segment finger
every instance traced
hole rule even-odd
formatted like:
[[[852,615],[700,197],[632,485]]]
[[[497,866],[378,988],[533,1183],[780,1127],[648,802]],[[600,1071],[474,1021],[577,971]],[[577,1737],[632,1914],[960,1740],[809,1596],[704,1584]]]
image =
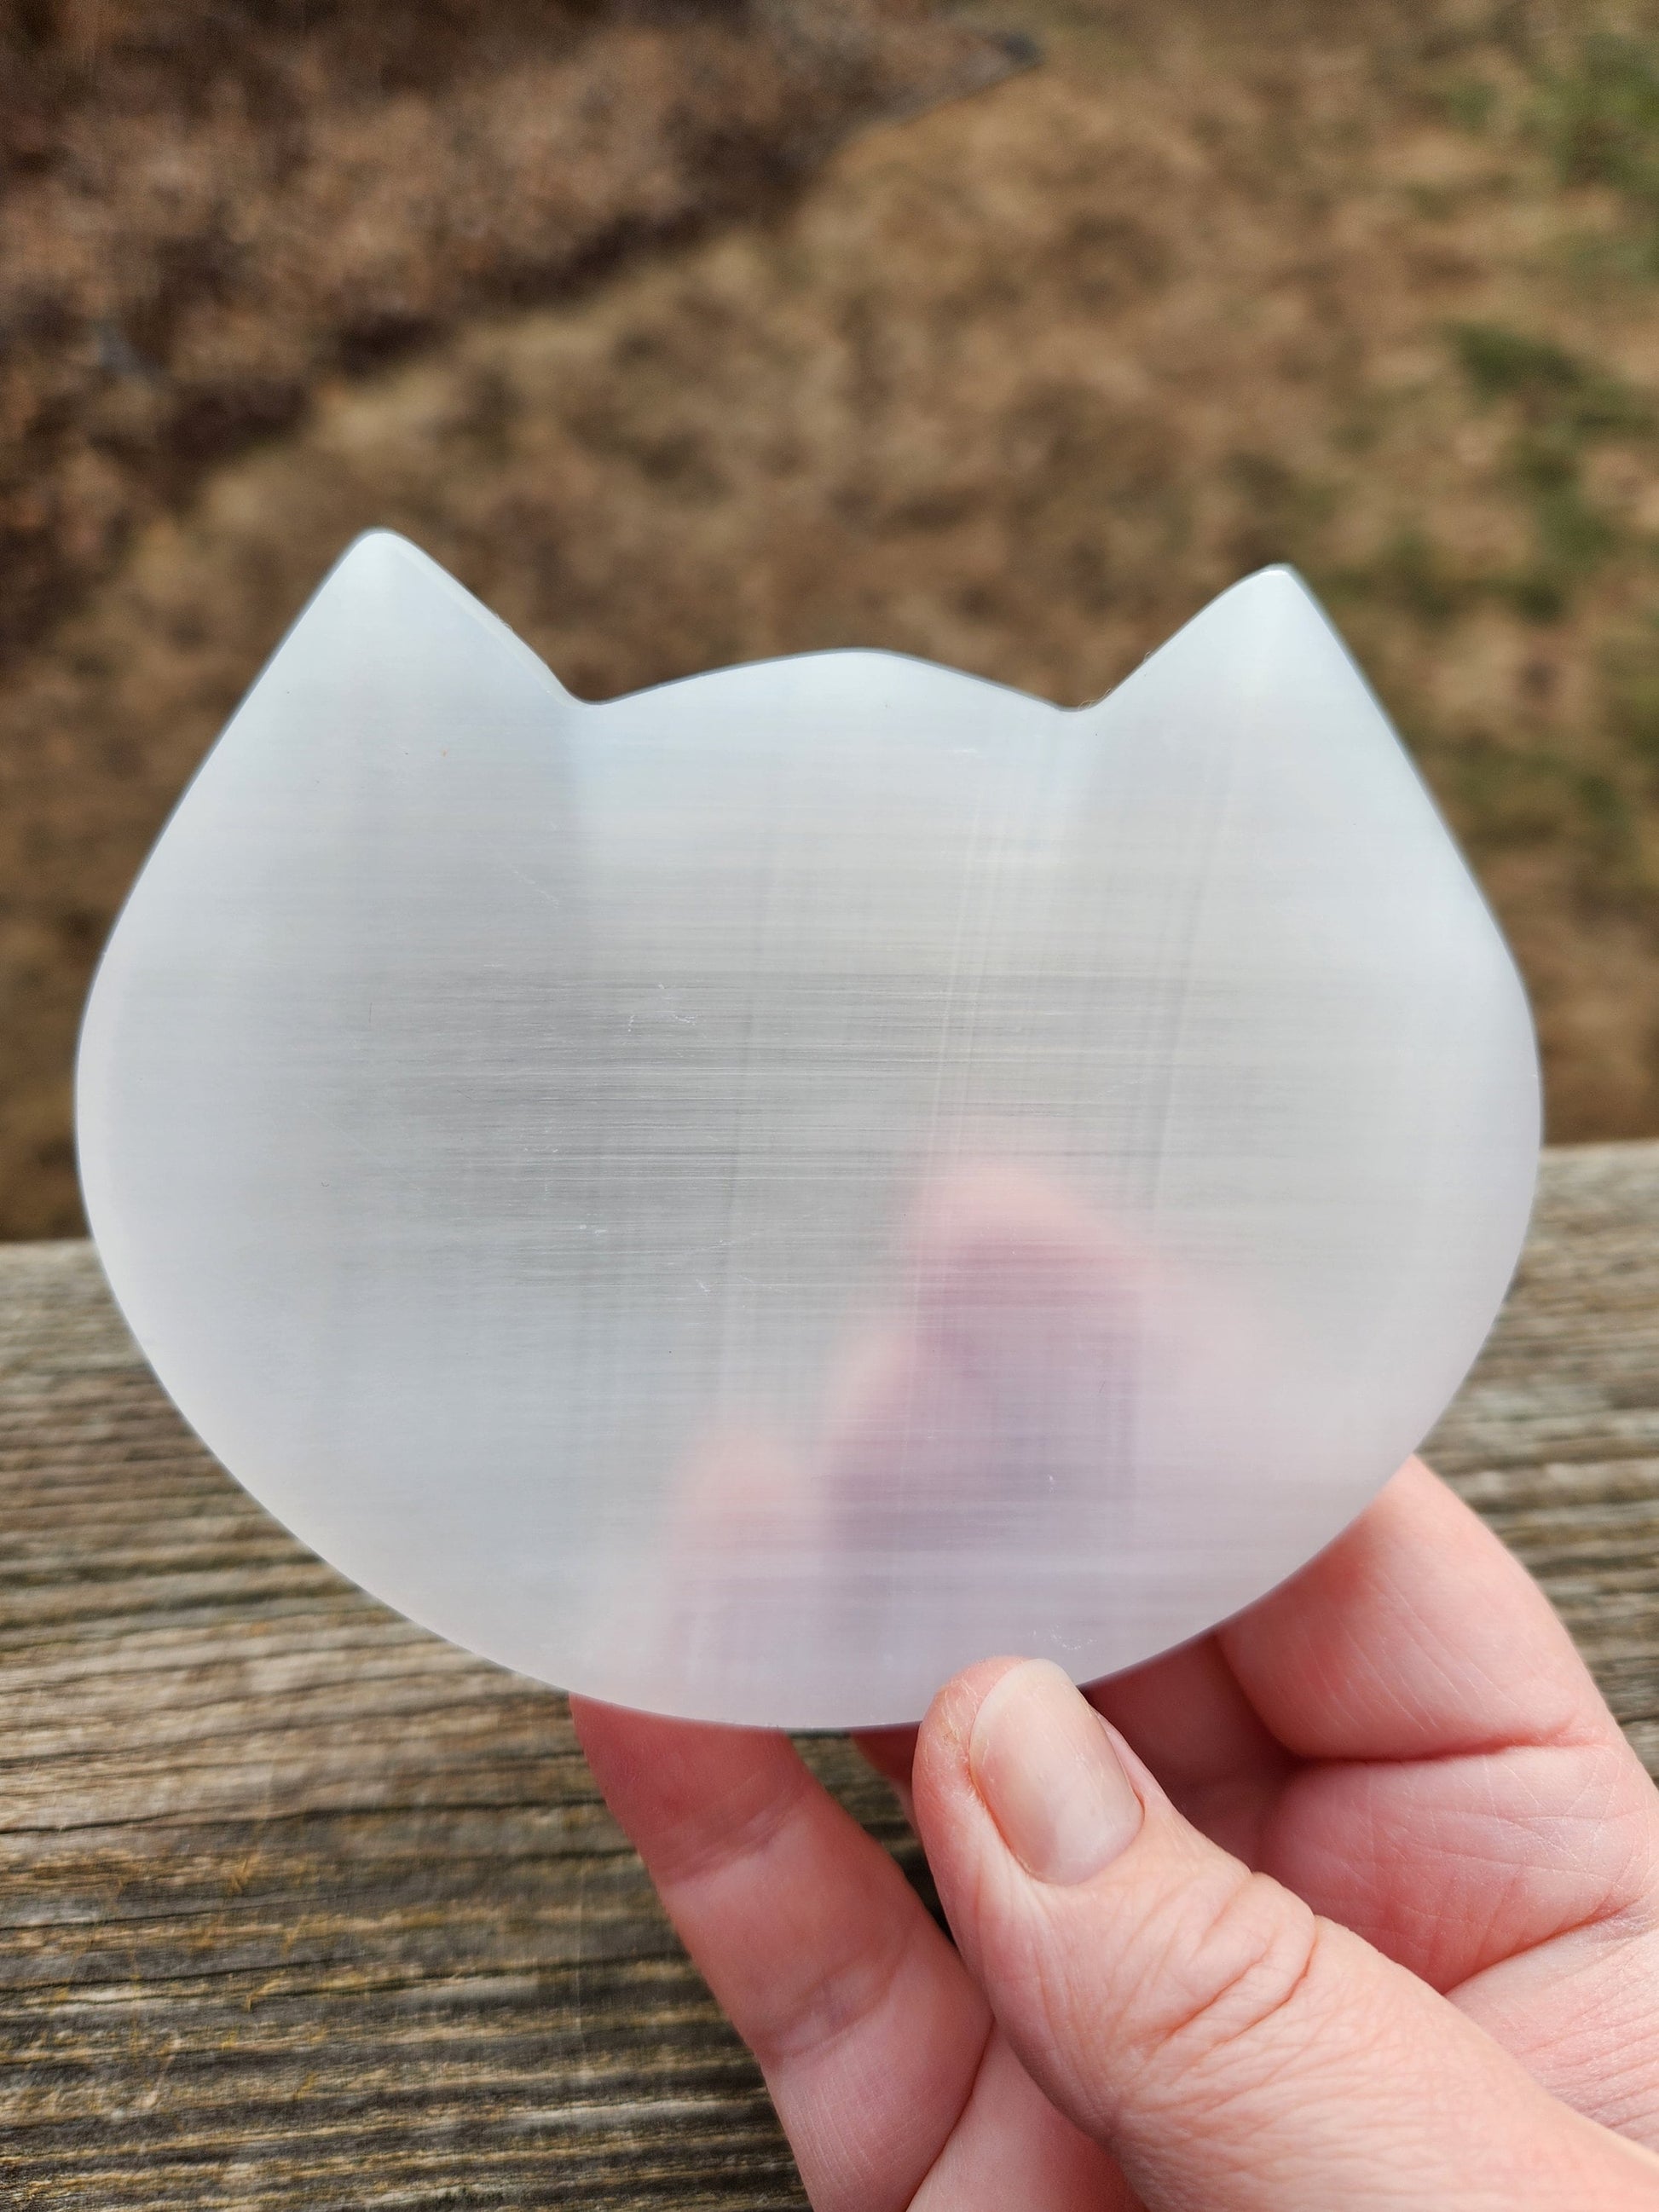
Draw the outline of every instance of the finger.
[[[1273,1735],[1296,1756],[1320,1759],[1397,1759],[1473,1753],[1524,1743],[1611,1739],[1617,1730],[1569,1636],[1537,1586],[1487,1527],[1418,1460],[1409,1461],[1356,1522],[1303,1571],[1218,1631],[1218,1644],[1244,1694]]]
[[[908,1790],[918,1729],[916,1726],[900,1726],[854,1732],[852,1740],[875,1771],[897,1787]]]
[[[1111,2147],[1148,2208],[1203,2205],[1211,2212],[1368,2212],[1431,2203],[1443,2212],[1540,2212],[1570,2203],[1652,2212],[1659,2164],[1553,2100],[1489,2038],[1407,1972],[1197,1833],[1059,1671],[1044,1662],[1000,1661],[971,1670],[941,1693],[921,1729],[914,1775],[921,1827],[957,1937],[1022,2063],[1071,2119]]]
[[[1443,1990],[1572,1933],[1575,1973],[1586,1949],[1651,1929],[1658,1914],[1659,1801],[1547,1601],[1492,1534],[1419,1462],[1409,1463],[1364,1517],[1300,1577],[1219,1632],[1218,1642],[1237,1680],[1280,1740],[1315,1763],[1291,1777],[1258,1843],[1255,1862]]]
[[[1192,1642],[1136,1668],[1085,1686],[1084,1696],[1155,1770],[1175,1805],[1214,1840],[1256,1865],[1265,1829],[1295,1763],[1249,1704],[1213,1634]]]
[[[1260,1829],[1253,1861],[1441,1990],[1455,1991],[1497,1966],[1572,1933],[1622,1942],[1655,1923],[1659,1809],[1651,1784],[1622,1741],[1565,1741],[1435,1759],[1322,1764],[1295,1772]]]
[[[579,1736],[607,1801],[640,1851],[668,1913],[736,2029],[759,2060],[815,2206],[903,2206],[933,2163],[967,2101],[991,2027],[988,2014],[955,1955],[890,1857],[820,1789],[783,1736],[670,1722],[583,1701],[572,1701]]]
[[[907,1224],[896,1295],[844,1353],[825,1409],[820,1457],[828,1508],[848,1549],[867,1547],[871,1528],[919,1556],[938,1547],[940,1499],[970,1534],[988,1501],[998,1513],[1041,1479],[1043,1508],[1057,1529],[1075,1535],[1073,1516],[1121,1453],[1125,1380],[1134,1361],[1137,1302],[1145,1293],[1149,1263],[1047,1177],[1007,1161],[978,1160],[941,1170],[924,1181]]]
[[[918,1730],[914,1725],[854,1732],[852,1741],[873,1769],[890,1783],[912,1828],[915,1823],[911,1784],[911,1772]]]
[[[1416,1465],[1310,1569],[1219,1632],[1085,1693],[1156,1771],[1177,1807],[1209,1835],[1406,1966],[1481,2022],[1557,2096],[1640,2141],[1659,2144],[1659,1801],[1535,1589],[1480,1522]],[[1516,1698],[1500,1651],[1486,1665],[1504,1702],[1482,1701],[1469,1671],[1470,1604],[1514,1642],[1522,1685],[1534,1684],[1540,1643],[1554,1687]],[[1245,1694],[1246,1682],[1301,1749],[1327,1755],[1297,1760],[1283,1748]],[[1418,1592],[1448,1562],[1458,1577],[1450,1599]],[[1379,1742],[1419,1745],[1420,1756],[1363,1756]],[[1333,1715],[1319,1702],[1329,1684],[1344,1701]]]
[[[1210,1636],[1086,1689],[1091,1700],[1153,1767],[1182,1810],[1248,1858],[1249,1833],[1298,1761],[1432,1759],[1563,1737],[1608,1742],[1617,1735],[1598,1692],[1543,1595],[1495,1537],[1419,1462],[1408,1462],[1370,1508],[1305,1570]]]
[[[906,2212],[1142,2212],[1121,2170],[1104,2148],[1081,2132],[1045,2095],[1018,2061],[1002,2031],[993,2031],[968,2104],[951,2136]]]
[[[783,1736],[666,1721],[582,1700],[572,1700],[578,1735],[605,1798],[641,1853],[670,1917],[736,2029],[758,2058],[815,2207],[872,2212],[908,2204],[968,2104],[992,2027],[988,2011],[954,1953],[889,1856],[821,1790]]]

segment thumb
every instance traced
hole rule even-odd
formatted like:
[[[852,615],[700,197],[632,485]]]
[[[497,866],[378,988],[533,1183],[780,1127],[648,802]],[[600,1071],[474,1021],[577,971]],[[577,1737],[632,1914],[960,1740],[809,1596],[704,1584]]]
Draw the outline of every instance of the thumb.
[[[1331,2212],[1434,2204],[1439,2212],[1557,2212],[1567,2203],[1656,2212],[1659,2161],[1554,2100],[1495,2041],[1408,1972],[1212,1844],[1176,1813],[1147,1771],[1054,1665],[1001,1659],[969,1670],[939,1694],[922,1726],[914,1771],[917,1820],[945,1910],[962,1951],[1026,2069],[1074,2124],[1110,2147],[1150,2212]]]

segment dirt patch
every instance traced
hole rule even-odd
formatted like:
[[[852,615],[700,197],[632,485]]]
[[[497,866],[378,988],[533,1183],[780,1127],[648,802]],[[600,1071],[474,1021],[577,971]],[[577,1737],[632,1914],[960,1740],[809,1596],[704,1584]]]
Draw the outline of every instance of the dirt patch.
[[[426,343],[481,307],[555,297],[644,243],[678,236],[787,191],[854,127],[994,80],[1011,66],[1006,44],[948,22],[919,0],[714,0],[698,7],[563,0],[0,0],[0,331],[5,335],[0,427],[0,653],[38,636],[160,507],[174,506],[209,465],[299,421],[319,375],[372,367]]]
[[[1659,21],[1644,13],[1589,21],[1453,4],[1267,7],[1244,25],[1196,0],[1086,9],[1025,4],[1009,15],[1046,39],[1043,69],[843,149],[799,199],[720,237],[654,258],[575,304],[472,322],[411,363],[365,380],[329,380],[302,429],[215,472],[190,506],[154,520],[108,582],[5,687],[0,879],[9,885],[0,953],[27,1044],[0,1121],[8,1231],[32,1235],[74,1226],[67,1079],[76,1008],[107,920],[173,796],[324,566],[359,527],[385,522],[415,537],[521,630],[574,690],[596,696],[726,661],[844,642],[884,644],[951,662],[1071,703],[1098,696],[1217,589],[1264,561],[1295,560],[1344,623],[1473,855],[1528,973],[1543,1035],[1553,1133],[1563,1139],[1659,1130]]]

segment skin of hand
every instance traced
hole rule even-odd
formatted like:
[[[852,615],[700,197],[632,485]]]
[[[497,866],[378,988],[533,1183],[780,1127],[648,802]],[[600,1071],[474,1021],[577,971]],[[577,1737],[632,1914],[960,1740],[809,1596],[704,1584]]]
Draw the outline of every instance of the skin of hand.
[[[1409,1462],[1364,1516],[1297,1577],[1208,1637],[1080,1693],[1048,1662],[1001,1658],[969,1668],[940,1692],[920,1729],[864,1740],[912,1808],[956,1942],[944,1936],[889,1856],[818,1785],[781,1735],[680,1723],[576,1700],[576,1726],[601,1790],[649,1869],[671,1918],[763,2072],[817,2212],[1374,2212],[1413,2206],[1447,2212],[1659,2212],[1659,1800],[1543,1595],[1497,1540],[1420,1462]]]

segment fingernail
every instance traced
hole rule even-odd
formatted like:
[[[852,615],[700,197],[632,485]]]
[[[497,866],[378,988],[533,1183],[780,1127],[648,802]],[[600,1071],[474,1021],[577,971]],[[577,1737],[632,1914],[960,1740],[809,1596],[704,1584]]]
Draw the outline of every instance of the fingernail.
[[[1139,1832],[1143,1808],[1101,1720],[1060,1669],[1046,1661],[1025,1661],[1000,1678],[979,1710],[969,1740],[969,1759],[973,1780],[1008,1847],[1034,1876],[1046,1882],[1068,1886],[1086,1881],[1119,1855]]]

